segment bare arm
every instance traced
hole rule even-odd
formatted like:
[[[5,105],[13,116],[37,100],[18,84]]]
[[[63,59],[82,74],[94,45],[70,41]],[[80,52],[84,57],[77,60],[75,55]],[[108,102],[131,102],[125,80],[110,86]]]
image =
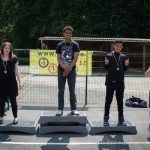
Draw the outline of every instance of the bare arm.
[[[147,71],[145,73],[145,77],[150,77],[150,66]]]
[[[21,89],[23,85],[22,85],[20,77],[20,73],[18,64],[16,62],[15,67],[15,73],[19,83],[19,89]]]
[[[61,66],[64,70],[66,66],[64,65],[60,57],[61,55],[62,54],[57,54],[57,60],[60,66]]]
[[[80,52],[75,52],[74,54],[74,58],[70,65],[64,68],[65,70],[63,73],[64,78],[66,76],[67,76],[72,69],[72,68],[76,63],[78,59],[79,53]]]
[[[80,52],[75,52],[74,54],[74,58],[70,65],[69,66],[70,69],[75,65],[78,59],[79,53]]]

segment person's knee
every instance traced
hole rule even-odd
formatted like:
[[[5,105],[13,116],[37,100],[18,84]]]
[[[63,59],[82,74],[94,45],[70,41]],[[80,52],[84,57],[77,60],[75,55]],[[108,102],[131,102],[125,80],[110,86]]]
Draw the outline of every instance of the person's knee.
[[[59,90],[59,94],[64,94],[64,89],[62,88],[60,89]]]

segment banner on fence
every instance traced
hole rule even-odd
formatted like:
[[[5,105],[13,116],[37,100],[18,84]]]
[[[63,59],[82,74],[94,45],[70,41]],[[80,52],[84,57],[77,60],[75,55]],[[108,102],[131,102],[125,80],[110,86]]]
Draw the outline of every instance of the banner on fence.
[[[57,65],[58,67],[57,59],[57,55],[55,50],[41,50],[34,49],[30,50],[30,72],[31,74],[46,75],[57,75]],[[89,51],[80,51],[76,67],[77,75],[91,75],[92,73],[92,53]]]

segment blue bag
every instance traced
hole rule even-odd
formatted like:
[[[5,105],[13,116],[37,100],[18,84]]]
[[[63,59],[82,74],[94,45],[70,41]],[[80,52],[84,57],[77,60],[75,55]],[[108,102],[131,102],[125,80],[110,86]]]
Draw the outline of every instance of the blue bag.
[[[142,108],[147,108],[147,102],[143,100],[140,98],[133,96],[132,97],[126,100],[125,105],[129,107]]]

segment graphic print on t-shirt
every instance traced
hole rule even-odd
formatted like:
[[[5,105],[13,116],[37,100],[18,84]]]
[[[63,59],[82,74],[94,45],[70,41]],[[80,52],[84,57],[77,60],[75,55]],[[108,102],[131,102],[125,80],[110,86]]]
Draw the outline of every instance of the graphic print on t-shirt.
[[[73,51],[72,44],[68,45],[70,46],[66,46],[66,45],[62,47],[61,54],[61,59],[63,62],[65,66],[67,66],[72,62],[73,58]]]

